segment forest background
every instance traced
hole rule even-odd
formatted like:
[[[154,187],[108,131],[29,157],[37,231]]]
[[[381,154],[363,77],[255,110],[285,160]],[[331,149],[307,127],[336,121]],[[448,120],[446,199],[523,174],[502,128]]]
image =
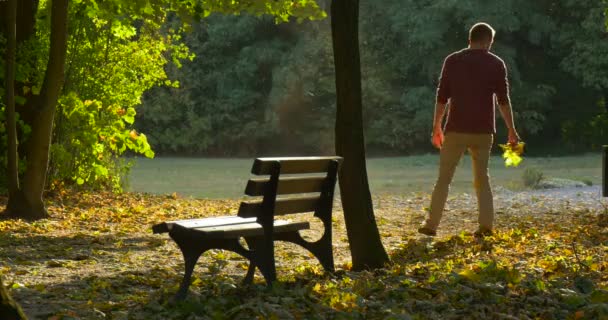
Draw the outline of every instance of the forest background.
[[[70,6],[70,31],[65,83],[56,115],[48,183],[51,188],[65,183],[121,189],[121,179],[129,166],[123,155],[221,157],[250,157],[260,155],[333,154],[335,114],[335,88],[329,20],[276,23],[276,18],[212,14],[201,21],[184,21],[170,15],[160,23],[99,16],[90,6],[77,1]],[[489,22],[498,30],[493,50],[508,64],[514,113],[519,133],[529,146],[528,155],[554,155],[595,151],[608,140],[608,45],[605,18],[606,1],[537,1],[509,0],[500,2],[390,0],[379,3],[372,1],[361,1],[360,34],[365,140],[369,156],[411,155],[431,152],[430,135],[436,84],[444,56],[466,46],[469,27],[479,20]],[[48,9],[43,4],[38,15],[36,42],[19,48],[17,76],[22,103],[39,88],[48,40]],[[0,115],[0,149],[6,150],[6,139],[2,109]],[[21,120],[20,140],[27,140],[28,126]],[[505,132],[499,119],[497,142],[504,140]],[[328,11],[329,1],[317,1],[322,8]],[[6,166],[5,153],[0,155],[0,166]],[[7,184],[0,174],[0,189]]]

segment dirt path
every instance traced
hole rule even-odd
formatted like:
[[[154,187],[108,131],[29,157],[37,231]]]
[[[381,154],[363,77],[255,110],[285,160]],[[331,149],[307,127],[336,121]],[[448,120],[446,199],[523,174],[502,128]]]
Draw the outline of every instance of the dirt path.
[[[594,198],[601,199],[601,186],[588,186],[584,187],[575,187],[557,188],[536,190],[530,191],[525,191],[531,195],[536,195],[557,198],[577,199],[580,198]]]
[[[608,198],[602,197],[600,186],[587,186],[583,187],[572,187],[556,188],[513,192],[506,190],[499,190],[495,196],[495,200],[498,206],[508,210],[509,203],[518,203],[523,204],[527,203],[531,205],[540,204],[550,204],[556,209],[567,206],[571,206],[585,208],[590,211],[594,211],[603,212],[608,206]]]

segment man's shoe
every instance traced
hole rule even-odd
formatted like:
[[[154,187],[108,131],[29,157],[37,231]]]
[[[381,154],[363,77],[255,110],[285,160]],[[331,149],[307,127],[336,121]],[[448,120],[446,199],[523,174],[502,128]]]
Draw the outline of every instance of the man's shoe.
[[[431,229],[431,228],[426,227],[422,227],[418,229],[418,232],[425,235],[430,236],[436,236],[436,230]]]
[[[493,235],[493,231],[492,229],[484,228],[479,228],[474,232],[474,236],[479,238],[487,236],[489,236]]]

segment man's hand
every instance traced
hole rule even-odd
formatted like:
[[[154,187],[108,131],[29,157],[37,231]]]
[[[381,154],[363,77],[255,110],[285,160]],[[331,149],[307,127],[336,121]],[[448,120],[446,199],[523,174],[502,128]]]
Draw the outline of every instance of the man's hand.
[[[444,103],[437,101],[435,106],[435,110],[433,122],[433,130],[431,138],[432,145],[441,150],[443,144],[444,138],[443,130],[441,125],[443,121],[443,118],[447,108],[446,103]]]
[[[512,146],[513,146],[517,145],[520,139],[518,135],[518,134],[514,128],[509,128],[508,131],[508,144]]]
[[[444,134],[442,128],[438,126],[437,126],[435,127],[434,127],[431,140],[433,145],[434,146],[438,149],[441,149],[444,139]]]

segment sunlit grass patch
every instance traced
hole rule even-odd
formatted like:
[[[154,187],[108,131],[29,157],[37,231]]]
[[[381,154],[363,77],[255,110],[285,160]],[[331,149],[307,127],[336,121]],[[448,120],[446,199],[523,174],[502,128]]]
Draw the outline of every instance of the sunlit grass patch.
[[[243,192],[251,167],[251,159],[164,158],[154,159],[137,159],[136,164],[132,169],[130,179],[130,190],[141,192],[168,194],[174,193],[201,198],[238,198],[243,196]],[[520,190],[529,186],[528,182],[522,181],[522,176],[526,177],[525,171],[542,172],[545,179],[563,179],[596,185],[600,183],[601,171],[601,154],[588,154],[587,155],[564,157],[526,157],[518,168],[505,168],[503,159],[499,155],[491,157],[490,170],[492,184],[496,187]],[[438,153],[405,157],[371,158],[367,160],[370,187],[373,194],[406,194],[412,192],[431,192],[438,173]],[[458,165],[452,186],[452,192],[473,192],[472,181],[472,163],[469,155],[465,154]]]

